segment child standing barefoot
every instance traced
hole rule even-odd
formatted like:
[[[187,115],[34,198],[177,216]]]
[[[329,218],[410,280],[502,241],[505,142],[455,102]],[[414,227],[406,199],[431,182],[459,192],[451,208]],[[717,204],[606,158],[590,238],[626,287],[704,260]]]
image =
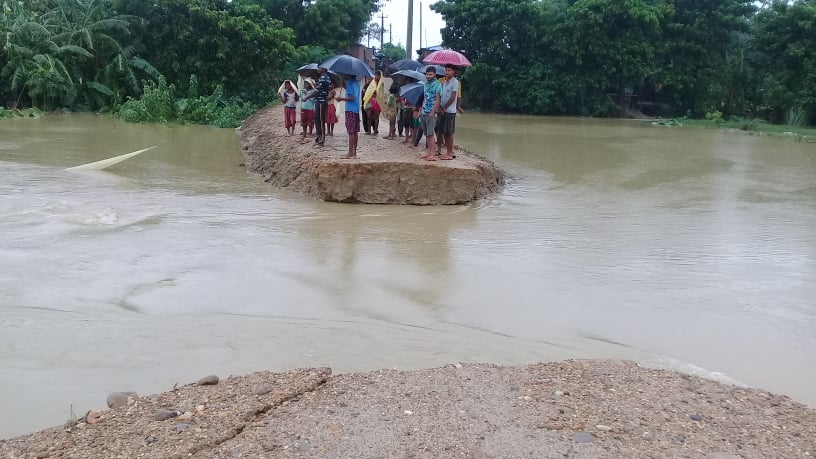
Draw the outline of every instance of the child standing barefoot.
[[[392,86],[390,89],[390,93],[387,99],[385,109],[383,113],[385,117],[389,122],[389,133],[383,138],[390,140],[394,140],[396,136],[397,102],[397,96],[398,90],[396,86]]]
[[[311,79],[306,79],[304,82],[304,88],[301,92],[301,111],[302,137],[301,141],[305,141],[307,134],[307,129],[309,137],[313,134],[315,119],[315,113],[314,108],[315,102],[312,98],[305,100],[306,96],[314,90],[314,85]]]
[[[338,94],[338,89],[333,85],[331,90],[329,94],[328,102],[327,119],[327,136],[333,136],[334,126],[339,121],[336,112],[336,98]]]
[[[293,83],[289,80],[286,80],[283,85],[279,94],[281,100],[284,104],[284,115],[285,127],[289,135],[293,135],[296,127],[296,104],[299,99],[299,97],[295,90]]]

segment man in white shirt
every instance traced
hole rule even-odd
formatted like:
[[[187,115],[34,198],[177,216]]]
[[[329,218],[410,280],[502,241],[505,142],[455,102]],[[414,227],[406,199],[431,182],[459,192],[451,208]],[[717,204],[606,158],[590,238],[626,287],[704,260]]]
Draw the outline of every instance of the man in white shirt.
[[[444,139],[446,151],[440,158],[442,160],[453,160],[453,136],[455,129],[455,119],[457,112],[457,95],[459,88],[459,82],[455,75],[457,68],[452,63],[445,66],[446,79],[442,89],[441,110],[444,112],[440,128],[439,133]]]

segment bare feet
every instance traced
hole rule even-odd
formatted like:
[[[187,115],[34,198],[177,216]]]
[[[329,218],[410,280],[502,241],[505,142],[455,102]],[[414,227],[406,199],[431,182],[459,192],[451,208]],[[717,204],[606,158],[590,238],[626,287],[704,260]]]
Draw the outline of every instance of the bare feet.
[[[435,161],[437,160],[435,156],[429,156],[426,155],[421,157],[421,159],[423,159],[427,161]]]
[[[346,155],[342,157],[340,158],[342,159],[357,159],[357,156],[355,155]]]
[[[445,155],[444,156],[440,156],[440,158],[438,159],[445,160],[453,160],[454,158],[453,156]]]

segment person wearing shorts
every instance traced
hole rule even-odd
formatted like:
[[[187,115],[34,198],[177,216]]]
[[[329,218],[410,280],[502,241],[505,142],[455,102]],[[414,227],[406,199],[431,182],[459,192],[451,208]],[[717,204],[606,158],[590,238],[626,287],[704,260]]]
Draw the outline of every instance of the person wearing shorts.
[[[457,95],[459,88],[459,82],[455,75],[456,67],[450,64],[445,67],[446,77],[446,81],[442,88],[441,109],[443,112],[441,126],[439,126],[439,135],[443,137],[446,150],[446,153],[439,158],[443,160],[453,160],[453,136],[455,129],[455,120],[457,112]]]
[[[345,101],[345,123],[349,139],[349,143],[348,152],[344,159],[357,159],[356,155],[358,139],[360,128],[360,85],[355,76],[348,76],[345,82],[346,97],[337,97],[336,101]]]
[[[426,154],[420,158],[430,161],[436,161],[435,150],[436,143],[435,141],[436,115],[440,109],[442,90],[441,84],[436,77],[436,72],[433,66],[429,66],[426,70],[426,82],[424,88],[424,101],[422,107],[421,127],[425,135],[428,144]]]

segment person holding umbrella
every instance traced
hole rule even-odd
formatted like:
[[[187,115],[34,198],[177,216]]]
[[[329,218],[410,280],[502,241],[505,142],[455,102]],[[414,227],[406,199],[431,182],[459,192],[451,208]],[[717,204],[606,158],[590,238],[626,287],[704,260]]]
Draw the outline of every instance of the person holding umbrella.
[[[435,138],[436,116],[440,108],[442,89],[441,83],[436,79],[436,69],[432,66],[428,66],[425,71],[426,79],[427,80],[424,86],[424,101],[422,107],[421,128],[425,135],[428,144],[426,154],[420,158],[430,161],[436,161],[435,150],[436,145]]]
[[[345,87],[346,97],[337,97],[336,102],[345,101],[345,123],[349,139],[349,143],[348,152],[344,159],[357,159],[356,153],[358,141],[358,135],[360,128],[360,85],[355,76],[349,75],[345,82]]]
[[[441,124],[439,131],[439,136],[444,138],[439,141],[440,149],[444,139],[446,154],[441,156],[440,159],[445,160],[453,160],[453,136],[455,129],[455,119],[457,112],[458,105],[457,104],[459,88],[459,82],[455,75],[457,68],[450,63],[445,66],[446,79],[442,91],[442,98],[441,107],[443,114]]]

